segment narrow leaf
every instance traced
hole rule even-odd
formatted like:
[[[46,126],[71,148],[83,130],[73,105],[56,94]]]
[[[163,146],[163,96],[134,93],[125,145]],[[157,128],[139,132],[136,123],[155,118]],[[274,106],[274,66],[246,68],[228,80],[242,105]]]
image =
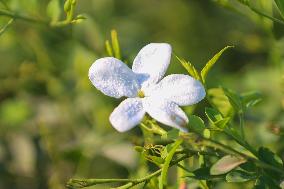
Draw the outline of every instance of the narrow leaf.
[[[105,42],[105,46],[106,50],[108,56],[113,57],[114,55],[113,56],[113,51],[109,41],[110,40],[106,40]]]
[[[177,59],[181,64],[187,71],[189,74],[190,75],[195,78],[195,79],[200,80],[200,76],[197,70],[191,62],[190,64],[190,62],[180,58],[177,56],[175,56]]]
[[[180,139],[176,141],[175,140],[175,144],[174,142],[172,149],[169,152],[167,157],[165,159],[165,163],[164,163],[162,168],[161,175],[159,182],[159,189],[163,189],[163,186],[167,184],[167,179],[168,169],[171,161],[174,155],[176,150],[180,145],[182,142],[182,140]]]
[[[112,30],[111,33],[111,37],[112,45],[114,53],[114,57],[118,59],[121,59],[120,47],[118,39],[118,36],[116,30]]]
[[[223,53],[225,51],[228,49],[234,47],[232,46],[227,46],[224,48],[216,54],[208,61],[204,67],[201,72],[201,77],[204,84],[206,82],[206,78],[209,72],[214,65]]]
[[[282,17],[284,18],[284,0],[274,0]]]
[[[226,88],[223,88],[224,93],[228,98],[230,102],[230,103],[237,113],[238,112],[243,110],[243,108],[241,98],[238,94],[233,91]]]
[[[0,30],[0,36],[7,30],[12,23],[13,23],[14,19],[13,18],[9,20],[6,25],[3,26]]]
[[[241,99],[243,106],[247,109],[251,107],[256,105],[257,104],[262,100],[261,95],[259,92],[251,92],[247,93],[241,94]]]
[[[258,151],[259,157],[260,160],[265,162],[271,165],[277,166],[278,167],[282,167],[283,165],[283,163],[280,157],[278,156],[269,149],[264,147],[260,147]]]
[[[211,123],[215,126],[220,129],[224,129],[227,123],[229,122],[230,118],[223,118],[222,114],[216,110],[212,108],[205,108],[205,113]]]
[[[213,175],[217,175],[224,174],[232,170],[242,164],[246,162],[246,160],[235,157],[235,156],[228,155],[223,157],[214,164],[213,165],[210,170],[210,174]]]
[[[236,170],[232,171],[226,175],[226,181],[229,182],[245,182],[251,180],[256,179],[256,175],[251,174],[247,172],[239,170]]]

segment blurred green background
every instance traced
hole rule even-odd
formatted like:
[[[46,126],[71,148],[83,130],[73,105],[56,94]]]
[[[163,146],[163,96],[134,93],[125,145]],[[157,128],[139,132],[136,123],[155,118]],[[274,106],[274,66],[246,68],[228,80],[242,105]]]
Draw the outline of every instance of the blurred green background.
[[[124,61],[130,65],[138,51],[145,45],[151,42],[166,42],[171,44],[176,55],[192,62],[197,68],[201,68],[214,54],[227,45],[235,45],[234,49],[226,51],[209,75],[210,87],[224,86],[240,92],[259,91],[263,96],[263,101],[246,115],[246,131],[249,142],[257,146],[263,145],[271,148],[284,158],[284,139],[283,135],[284,79],[283,69],[284,59],[284,26],[259,16],[235,0],[174,0],[77,0],[76,12],[84,15],[87,19],[76,25],[55,28],[19,19],[15,20],[0,37],[0,188],[27,189],[64,188],[67,180],[72,177],[102,178],[140,176],[146,171],[139,167],[141,160],[133,148],[133,143],[141,139],[141,133],[138,127],[126,133],[119,133],[111,127],[108,118],[113,109],[121,102],[106,96],[94,88],[88,78],[88,68],[98,58],[106,56],[104,43],[110,36],[111,29],[117,29]],[[53,7],[48,9],[49,0],[1,0],[0,9],[6,9],[35,18],[48,19]],[[255,0],[253,5],[262,11],[280,17],[272,0]],[[170,68],[167,73],[187,73],[173,56]],[[193,113],[203,117],[206,102],[202,102]],[[59,0],[59,17],[64,19],[63,0]],[[0,14],[0,26],[4,26],[11,19]],[[108,188],[108,186],[98,186],[92,188]],[[221,184],[219,188],[225,188],[229,186]],[[230,184],[230,188],[239,188]]]

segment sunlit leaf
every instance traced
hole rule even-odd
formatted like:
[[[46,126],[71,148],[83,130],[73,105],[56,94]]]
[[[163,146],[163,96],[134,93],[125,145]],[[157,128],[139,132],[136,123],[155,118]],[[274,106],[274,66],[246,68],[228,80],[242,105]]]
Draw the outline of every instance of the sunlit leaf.
[[[181,64],[187,71],[189,74],[190,75],[195,78],[195,79],[200,80],[200,76],[198,71],[196,69],[193,64],[188,61],[185,60],[180,58],[177,56],[176,57]]]
[[[117,30],[112,30],[111,33],[111,38],[112,46],[114,54],[114,57],[118,59],[121,59],[120,47],[118,39],[118,35],[116,31]]]
[[[233,109],[230,103],[228,98],[224,93],[223,89],[221,88],[212,88],[207,91],[207,94],[210,99],[210,100],[213,104],[223,116],[228,117],[232,115],[233,113]]]
[[[213,56],[214,57],[210,59],[203,68],[201,72],[201,77],[204,84],[206,82],[206,78],[209,72],[214,65],[218,60],[225,50],[226,51],[228,49],[234,47],[232,46],[227,46],[224,48],[216,54]]]
[[[58,21],[61,13],[61,9],[59,0],[52,0],[48,3],[47,10],[47,15],[51,18],[51,22],[55,22]]]
[[[110,40],[106,40],[105,42],[105,46],[106,50],[108,56],[113,57],[114,55],[113,56],[113,51],[109,41]]]
[[[246,160],[233,156],[229,155],[225,156],[220,159],[214,164],[213,165],[210,170],[210,174],[213,175],[217,175],[224,174],[234,169],[240,165],[246,162]]]

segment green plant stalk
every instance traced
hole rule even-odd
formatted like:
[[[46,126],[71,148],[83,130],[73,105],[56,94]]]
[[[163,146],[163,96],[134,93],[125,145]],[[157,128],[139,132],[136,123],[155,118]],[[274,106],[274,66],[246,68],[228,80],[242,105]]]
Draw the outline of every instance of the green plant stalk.
[[[244,141],[247,141],[245,139],[244,124],[244,113],[242,112],[239,113],[240,126],[241,136]]]
[[[242,146],[250,152],[257,157],[258,154],[257,153],[255,149],[251,146],[244,140],[242,141],[240,140],[232,134],[232,133],[229,129],[225,129],[224,132],[226,135],[235,140],[238,144]],[[213,108],[217,109],[219,108],[216,108],[214,104],[211,102],[210,98],[206,95],[206,98],[209,103]],[[244,119],[242,116],[242,121],[241,125],[242,123],[241,129],[244,134]],[[207,88],[206,90],[206,94],[207,94]],[[242,115],[243,117],[243,114]]]
[[[246,6],[251,10],[257,14],[264,17],[269,19],[280,24],[284,25],[284,21],[281,20],[273,17],[262,12],[253,7],[249,4],[249,1],[245,1],[239,0],[237,1]]]
[[[246,154],[240,152],[228,146],[213,140],[212,139],[202,138],[199,142],[203,145],[217,149],[218,149],[228,154],[233,155],[237,157],[239,157],[247,160],[252,161],[258,165],[263,168],[269,169],[279,173],[279,174],[284,175],[284,169],[279,168],[266,163],[255,158]]]
[[[131,187],[136,185],[147,181],[156,176],[160,174],[162,170],[162,168],[144,177],[137,179],[70,179],[67,184],[66,186],[69,188],[74,189],[79,188],[83,188],[99,184],[114,183],[124,182],[125,184],[132,183]],[[176,160],[171,162],[170,165],[171,166],[175,165],[191,156],[188,155],[185,155]],[[130,186],[130,184],[129,185],[126,186]]]
[[[175,152],[181,144],[184,141],[180,139],[178,140],[177,140],[174,144],[172,148],[169,152],[166,158],[165,159],[165,163],[163,164],[160,178],[159,185],[159,189],[163,189],[163,186],[166,185],[167,185],[167,177],[168,169],[170,165],[172,159],[175,153]]]
[[[6,25],[1,28],[0,32],[0,36],[6,31],[13,22],[14,20],[12,17],[7,23]]]
[[[0,10],[0,16],[4,16],[9,17],[15,19],[20,19],[25,21],[37,23],[46,25],[50,24],[47,21],[38,19],[31,17],[22,15],[9,11],[1,9]]]

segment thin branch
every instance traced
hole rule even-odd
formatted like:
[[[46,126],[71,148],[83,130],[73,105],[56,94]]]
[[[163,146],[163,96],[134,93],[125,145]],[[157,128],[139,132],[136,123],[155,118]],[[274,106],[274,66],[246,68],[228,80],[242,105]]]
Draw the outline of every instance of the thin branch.
[[[141,183],[145,182],[158,175],[161,173],[162,169],[158,169],[158,170],[144,177],[137,179],[70,179],[67,184],[67,187],[72,189],[81,188],[87,187],[99,184],[114,183],[126,183],[126,184],[122,186],[127,186],[131,187]],[[191,156],[188,155],[185,155],[175,160],[170,163],[170,167],[171,166],[178,164],[181,161]],[[133,184],[128,184],[128,183],[132,183]],[[116,188],[118,189],[120,187]]]
[[[49,23],[47,21],[39,19],[32,17],[22,15],[11,11],[0,9],[0,16],[4,16],[9,17],[15,19],[19,19],[30,22],[42,24],[48,25]]]

